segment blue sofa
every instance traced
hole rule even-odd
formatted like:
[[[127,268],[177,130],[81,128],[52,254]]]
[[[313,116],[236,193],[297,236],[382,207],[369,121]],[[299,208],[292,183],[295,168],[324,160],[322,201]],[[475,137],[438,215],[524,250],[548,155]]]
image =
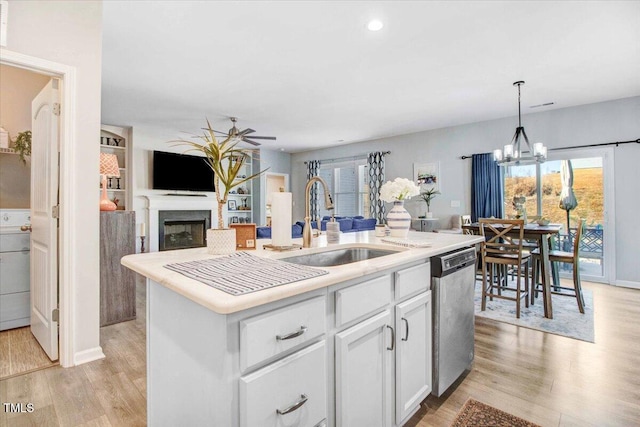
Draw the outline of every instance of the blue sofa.
[[[339,224],[341,232],[351,232],[371,230],[375,230],[376,220],[377,219],[373,218],[366,219],[361,216],[348,217],[338,216],[334,216],[335,219]],[[302,232],[304,224],[304,221],[299,221],[292,225],[292,238],[297,238],[302,237]],[[257,227],[256,231],[258,239],[265,238],[271,238],[271,227]],[[320,231],[326,231],[326,223],[330,221],[331,217],[329,216],[324,216],[320,223]],[[317,228],[317,221],[312,221],[312,227]]]

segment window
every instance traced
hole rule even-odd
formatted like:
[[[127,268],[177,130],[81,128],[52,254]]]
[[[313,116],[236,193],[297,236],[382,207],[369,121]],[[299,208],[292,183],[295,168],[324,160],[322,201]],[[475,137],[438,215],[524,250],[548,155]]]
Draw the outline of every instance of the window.
[[[324,204],[324,192],[322,186],[318,186],[319,202],[319,213],[320,217],[333,215],[340,216],[360,216],[369,217],[369,201],[368,168],[365,158],[346,162],[340,162],[321,164],[319,176],[325,180],[329,188],[334,204],[334,211],[326,210]]]
[[[571,238],[575,235],[577,222],[581,218],[585,219],[585,229],[581,243],[581,274],[594,280],[605,277],[606,224],[605,219],[605,191],[604,182],[605,178],[604,157],[590,155],[580,156],[572,153],[567,155],[566,159],[571,160],[573,172],[573,190],[579,206],[569,212],[569,220],[567,216],[567,212],[560,207],[560,196],[562,188],[561,171],[562,160],[549,160],[542,164],[505,167],[504,180],[505,213],[507,217],[517,215],[512,202],[515,196],[526,196],[526,217],[543,216],[553,223],[564,225],[556,248],[571,252]],[[568,271],[568,267],[561,267],[561,273]],[[566,233],[569,227],[570,234]]]

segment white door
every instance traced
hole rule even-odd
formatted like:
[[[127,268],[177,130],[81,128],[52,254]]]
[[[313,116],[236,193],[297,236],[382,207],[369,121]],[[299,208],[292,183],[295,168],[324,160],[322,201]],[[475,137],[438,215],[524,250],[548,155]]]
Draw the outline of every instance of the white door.
[[[396,421],[398,425],[409,415],[432,390],[432,333],[431,329],[432,321],[431,291],[427,291],[396,306],[395,321],[397,333],[396,366]]]
[[[391,392],[392,386],[392,359],[395,336],[391,324],[391,316],[389,311],[385,311],[350,328],[336,335],[336,426],[341,427],[379,427],[392,426]]]
[[[52,214],[52,210],[58,203],[58,148],[59,80],[53,78],[32,102],[32,143],[31,166],[31,222],[32,226],[31,241],[31,331],[51,360],[58,360],[58,322],[52,317],[58,303],[57,221]]]

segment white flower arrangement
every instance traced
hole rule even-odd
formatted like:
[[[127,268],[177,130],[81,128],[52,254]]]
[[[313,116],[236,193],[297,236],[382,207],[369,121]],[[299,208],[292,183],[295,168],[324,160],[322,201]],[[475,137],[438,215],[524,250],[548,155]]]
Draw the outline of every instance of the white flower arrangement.
[[[420,194],[420,187],[410,180],[405,178],[397,178],[393,181],[388,181],[382,185],[380,192],[380,199],[386,202],[391,202],[403,200],[416,196]]]

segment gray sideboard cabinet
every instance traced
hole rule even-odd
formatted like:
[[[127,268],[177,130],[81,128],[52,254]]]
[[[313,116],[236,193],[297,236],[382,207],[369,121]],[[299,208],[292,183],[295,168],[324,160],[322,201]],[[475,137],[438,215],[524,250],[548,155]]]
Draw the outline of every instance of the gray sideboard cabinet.
[[[111,212],[100,212],[100,325],[104,326],[129,320],[136,319],[136,306],[135,273],[121,265],[120,261],[123,256],[135,253],[135,211],[113,211]]]

